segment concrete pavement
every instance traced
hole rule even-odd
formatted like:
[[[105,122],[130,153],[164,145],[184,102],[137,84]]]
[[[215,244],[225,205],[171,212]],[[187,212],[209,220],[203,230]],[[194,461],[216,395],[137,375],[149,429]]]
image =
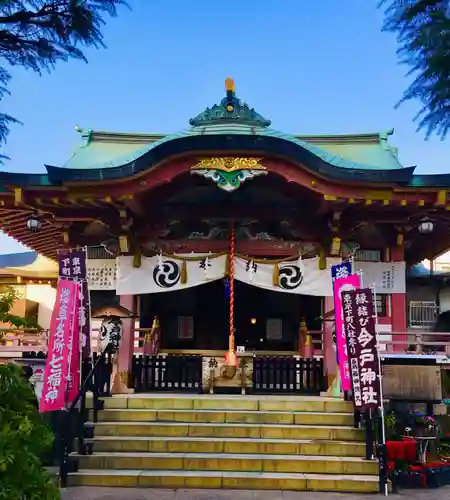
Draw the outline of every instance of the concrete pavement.
[[[377,495],[371,495],[328,493],[261,491],[206,490],[169,490],[126,488],[75,487],[62,491],[62,500],[379,500],[384,497]],[[450,486],[437,489],[421,490],[404,490],[398,495],[391,495],[393,500],[450,500]]]

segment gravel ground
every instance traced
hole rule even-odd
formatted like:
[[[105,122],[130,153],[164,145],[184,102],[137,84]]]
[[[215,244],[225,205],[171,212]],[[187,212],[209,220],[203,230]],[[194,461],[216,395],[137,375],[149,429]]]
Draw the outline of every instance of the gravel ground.
[[[63,500],[376,500],[384,497],[377,495],[370,495],[327,493],[260,491],[204,490],[173,490],[113,488],[76,487],[63,490],[62,495]],[[392,495],[393,500],[450,500],[450,486],[432,490],[404,490],[398,495]]]

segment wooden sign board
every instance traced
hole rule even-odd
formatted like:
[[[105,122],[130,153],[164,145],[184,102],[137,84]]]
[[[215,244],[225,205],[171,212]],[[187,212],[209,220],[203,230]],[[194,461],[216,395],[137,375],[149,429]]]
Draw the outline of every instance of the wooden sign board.
[[[383,378],[383,395],[385,399],[411,400],[434,401],[442,401],[442,389],[441,368],[437,366],[385,365],[382,366]]]
[[[203,387],[206,393],[208,391],[211,383],[211,376],[214,375],[214,388],[241,388],[244,382],[245,388],[251,388],[253,385],[253,357],[238,357],[238,365],[230,378],[229,372],[226,368],[224,358],[214,358],[203,356],[202,369]],[[245,360],[244,375],[242,372],[242,360]]]
[[[276,318],[269,318],[266,322],[266,340],[282,340],[283,336],[283,323],[282,319]]]
[[[178,333],[177,337],[181,340],[192,340],[194,337],[194,317],[180,316],[178,318]]]

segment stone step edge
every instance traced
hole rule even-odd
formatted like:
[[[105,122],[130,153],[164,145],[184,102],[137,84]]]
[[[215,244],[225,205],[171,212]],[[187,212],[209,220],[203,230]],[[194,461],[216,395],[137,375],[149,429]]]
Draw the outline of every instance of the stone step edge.
[[[336,397],[324,395],[304,394],[295,394],[291,393],[283,394],[248,394],[244,395],[238,394],[233,395],[227,394],[206,394],[175,392],[158,392],[148,392],[125,394],[115,394],[111,396],[100,396],[101,400],[122,399],[131,400],[139,399],[162,400],[201,400],[234,401],[238,400],[257,401],[265,401],[288,402],[296,401],[311,402],[335,402],[350,403],[350,401],[346,401],[342,396]],[[90,391],[86,393],[88,399],[92,399],[94,395]]]
[[[166,426],[177,427],[185,426],[194,427],[222,427],[257,428],[268,428],[305,429],[356,430],[354,431],[363,432],[363,429],[358,429],[352,426],[333,425],[329,424],[319,425],[283,424],[246,423],[214,422],[168,422],[152,421],[148,422],[142,421],[107,421],[95,422],[89,421],[84,424],[88,426],[145,426],[168,427]]]
[[[351,411],[352,407],[352,403],[341,398],[324,397],[303,395],[275,395],[269,396],[265,395],[227,396],[198,394],[194,395],[176,394],[159,394],[155,393],[149,394],[141,393],[143,394],[115,395],[111,397],[100,397],[109,406],[108,402],[111,402],[111,406],[117,409],[134,409],[135,405],[139,408],[146,401],[158,407],[165,406],[163,409],[174,409],[178,406],[183,407],[179,409],[203,409],[204,405],[208,409],[215,409],[214,406],[219,410],[225,407],[241,406],[241,409],[247,409],[255,411],[264,409],[264,405],[268,404],[272,406],[278,404],[290,406],[288,408],[281,408],[277,411],[287,412],[291,411],[293,406],[302,406],[309,405],[313,406],[308,411],[318,411],[313,408],[319,406],[319,411],[329,411],[330,405],[334,405],[334,408],[341,408]],[[93,399],[88,393],[88,400],[90,404]],[[157,408],[147,408],[150,409],[159,409]]]
[[[258,472],[194,471],[152,470],[134,469],[80,469],[76,472],[69,473],[69,476],[145,476],[199,477],[234,478],[273,479],[285,479],[290,480],[294,479],[327,480],[332,481],[341,480],[359,482],[364,481],[378,483],[379,479],[378,475],[361,475],[323,474],[301,473],[288,473]]]
[[[362,457],[346,457],[332,456],[310,455],[263,454],[256,454],[216,453],[208,453],[182,452],[183,453],[174,452],[96,452],[92,455],[83,455],[73,452],[69,456],[78,457],[98,457],[103,458],[107,457],[112,458],[155,458],[159,459],[174,458],[199,459],[241,460],[263,460],[290,461],[294,460],[303,461],[327,461],[332,462],[377,463],[377,460],[367,460]]]
[[[76,473],[70,473],[68,480],[71,486],[83,486],[91,487],[108,485],[112,487],[124,486],[130,488],[162,488],[171,490],[183,488],[188,490],[192,488],[205,490],[212,489],[235,490],[270,490],[331,492],[374,493],[378,492],[379,486],[379,479],[377,475],[364,475],[358,476],[348,475],[313,474],[305,473],[241,472],[182,471],[164,470],[153,471],[133,470],[88,470],[82,469]]]
[[[297,440],[293,439],[257,438],[241,438],[237,437],[233,438],[221,437],[171,436],[163,437],[165,436],[96,436],[93,438],[85,438],[84,442],[107,441],[126,441],[130,440],[141,441],[153,441],[157,442],[161,441],[182,442],[216,442],[239,443],[285,444],[322,444],[345,445],[362,447],[366,446],[364,442],[320,439],[301,439]]]
[[[191,414],[193,413],[206,414],[222,413],[227,414],[233,413],[240,414],[263,415],[307,415],[315,417],[320,415],[341,416],[346,416],[353,417],[353,413],[349,412],[333,412],[319,411],[315,412],[307,411],[293,411],[263,410],[214,409],[169,409],[121,408],[106,408],[102,410],[98,410],[102,413],[129,412],[146,413],[144,412]],[[94,411],[91,408],[90,411]]]
[[[352,412],[352,406],[347,404],[347,402],[338,402],[322,404],[317,402],[318,406],[313,402],[297,402],[291,401],[283,402],[289,407],[277,407],[277,405],[269,405],[268,409],[261,401],[257,401],[258,405],[250,404],[244,400],[243,402],[235,401],[230,402],[217,400],[212,404],[205,405],[196,403],[199,401],[192,401],[192,404],[172,405],[169,399],[165,405],[164,400],[149,400],[159,403],[149,406],[138,404],[140,405],[129,404],[128,400],[110,405],[107,398],[105,401],[105,409],[128,410],[181,410],[200,411],[204,410],[221,411],[233,411],[237,410],[258,412],[263,411],[274,411],[282,413],[290,413],[293,411],[307,411],[313,413],[331,413],[335,411]],[[90,404],[87,409],[93,409]]]

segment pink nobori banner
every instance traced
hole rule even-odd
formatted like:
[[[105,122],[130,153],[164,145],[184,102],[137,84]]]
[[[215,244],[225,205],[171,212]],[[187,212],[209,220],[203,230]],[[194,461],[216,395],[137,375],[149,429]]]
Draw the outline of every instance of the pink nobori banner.
[[[70,351],[70,345],[72,333],[72,317],[74,313],[77,290],[77,283],[71,280],[58,280],[57,294],[51,320],[47,360],[44,371],[44,377],[42,394],[40,402],[40,412],[45,412],[62,410],[65,408],[66,400],[67,378],[69,373]]]
[[[347,347],[346,334],[342,301],[342,292],[351,291],[360,288],[360,276],[357,274],[352,274],[344,277],[333,280],[333,289],[335,316],[336,334],[336,344],[339,367],[341,379],[342,391],[348,391],[352,389],[352,387]]]
[[[76,282],[76,287],[73,313],[71,319],[71,341],[69,347],[69,375],[67,381],[67,395],[66,402],[69,406],[74,401],[78,393],[80,386],[81,353],[81,342],[80,319],[80,294],[82,290],[82,283]]]

